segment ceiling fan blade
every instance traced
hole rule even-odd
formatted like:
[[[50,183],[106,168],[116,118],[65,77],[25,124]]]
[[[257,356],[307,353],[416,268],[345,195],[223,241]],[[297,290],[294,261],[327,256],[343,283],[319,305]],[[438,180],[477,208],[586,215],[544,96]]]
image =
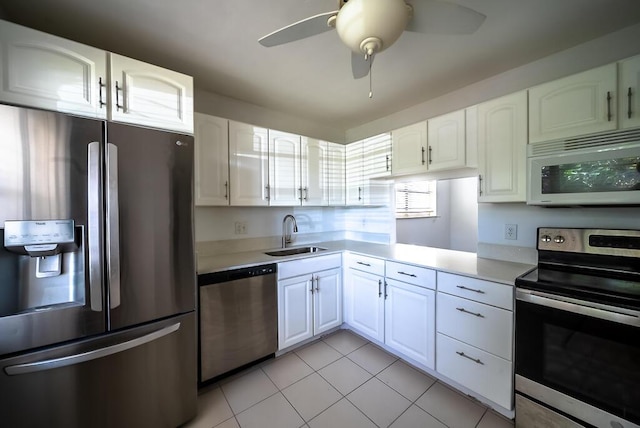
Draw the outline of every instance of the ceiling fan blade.
[[[316,15],[299,21],[282,28],[260,38],[257,42],[266,47],[270,47],[295,41],[328,31],[334,29],[326,24],[329,17],[338,13],[338,11],[334,11]]]
[[[368,75],[370,70],[370,66],[373,62],[375,56],[370,56],[369,60],[365,60],[364,55],[356,53],[352,51],[351,54],[351,61],[352,71],[354,79],[359,79],[364,77]]]
[[[405,30],[414,32],[434,34],[471,34],[477,31],[478,29],[486,19],[486,15],[469,8],[461,5],[440,0],[418,0],[410,2],[413,8],[413,15]]]

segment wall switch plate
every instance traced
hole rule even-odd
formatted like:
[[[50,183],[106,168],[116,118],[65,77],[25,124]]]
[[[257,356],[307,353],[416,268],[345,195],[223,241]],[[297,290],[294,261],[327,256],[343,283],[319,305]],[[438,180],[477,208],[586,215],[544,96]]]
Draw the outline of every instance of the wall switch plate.
[[[504,239],[509,240],[517,240],[517,224],[505,224],[504,235]]]
[[[247,223],[245,222],[241,222],[237,221],[239,222],[235,222],[234,227],[235,225],[235,232],[234,232],[236,235],[241,234],[247,234]]]

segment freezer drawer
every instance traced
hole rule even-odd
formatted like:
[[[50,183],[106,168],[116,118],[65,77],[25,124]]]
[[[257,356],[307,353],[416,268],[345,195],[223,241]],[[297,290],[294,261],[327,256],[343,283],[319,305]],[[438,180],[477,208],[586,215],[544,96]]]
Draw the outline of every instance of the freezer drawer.
[[[4,426],[35,427],[176,427],[194,417],[197,411],[196,348],[195,312],[186,314],[114,334],[0,360],[0,424]]]

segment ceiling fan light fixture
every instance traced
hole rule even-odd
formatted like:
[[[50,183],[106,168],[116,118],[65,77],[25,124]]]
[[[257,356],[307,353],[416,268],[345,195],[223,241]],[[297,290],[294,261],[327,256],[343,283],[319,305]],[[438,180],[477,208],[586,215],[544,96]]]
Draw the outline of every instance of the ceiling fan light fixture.
[[[411,16],[411,7],[402,0],[349,0],[340,10],[337,16],[335,24],[339,37],[352,51],[369,56],[380,52],[392,45],[402,34]]]

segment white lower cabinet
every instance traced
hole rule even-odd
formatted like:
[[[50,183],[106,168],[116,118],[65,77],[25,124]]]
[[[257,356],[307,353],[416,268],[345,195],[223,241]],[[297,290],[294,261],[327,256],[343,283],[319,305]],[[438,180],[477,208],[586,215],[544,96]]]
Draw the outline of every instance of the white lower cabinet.
[[[384,300],[383,296],[384,278],[380,276],[350,268],[347,273],[346,320],[349,325],[356,330],[375,340],[382,342],[384,341]]]
[[[280,263],[278,268],[278,349],[282,350],[336,327],[340,326],[343,321],[343,309],[341,256],[337,254]],[[315,266],[315,271],[310,270],[310,266]]]
[[[387,279],[385,294],[385,343],[392,348],[429,368],[433,369],[435,356],[435,291],[391,279]]]

